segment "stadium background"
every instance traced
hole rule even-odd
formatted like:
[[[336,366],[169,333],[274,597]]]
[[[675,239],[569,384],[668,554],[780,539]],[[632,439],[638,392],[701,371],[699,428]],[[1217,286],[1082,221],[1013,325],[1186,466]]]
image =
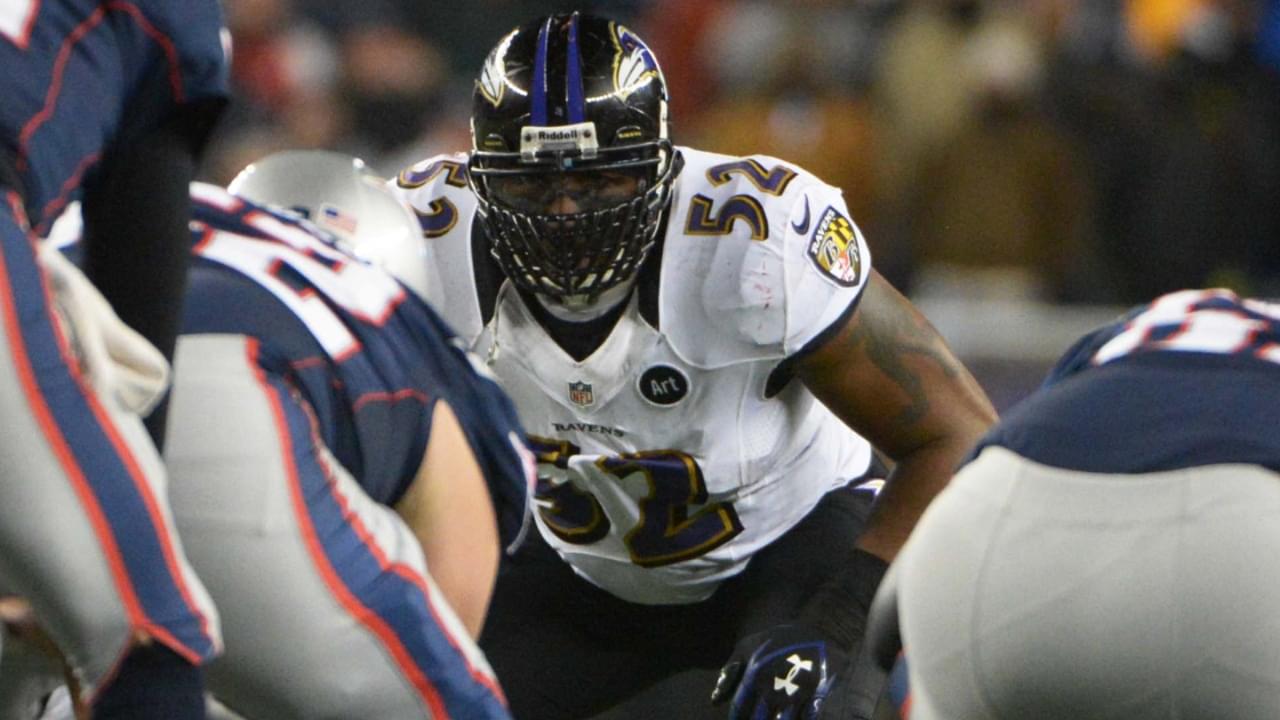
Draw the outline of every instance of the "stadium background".
[[[575,8],[600,12],[628,24],[652,45],[671,87],[675,142],[733,154],[766,153],[797,163],[844,189],[850,209],[869,240],[876,267],[915,300],[972,369],[1001,410],[1024,395],[1073,338],[1130,306],[1165,291],[1192,286],[1226,286],[1245,294],[1280,296],[1280,0],[432,0],[224,0],[234,43],[233,68],[236,102],[204,164],[203,178],[223,183],[251,159],[280,148],[321,147],[358,154],[385,175],[435,153],[467,149],[471,85],[489,48],[505,31],[538,14]]]

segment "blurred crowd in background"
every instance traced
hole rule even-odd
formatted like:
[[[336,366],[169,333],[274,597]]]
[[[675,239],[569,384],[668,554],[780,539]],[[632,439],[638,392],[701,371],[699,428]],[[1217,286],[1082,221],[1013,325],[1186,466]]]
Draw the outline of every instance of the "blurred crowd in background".
[[[1225,286],[1250,295],[1280,296],[1280,0],[428,0],[224,0],[234,40],[233,73],[239,99],[205,164],[205,178],[224,182],[249,160],[280,147],[323,147],[357,154],[386,175],[435,153],[467,150],[471,87],[488,50],[504,32],[535,16],[557,10],[582,9],[616,17],[649,41],[671,86],[675,142],[731,154],[764,153],[795,162],[841,188],[871,247],[876,268],[914,297],[977,297],[1095,305],[1134,304],[1183,286]]]

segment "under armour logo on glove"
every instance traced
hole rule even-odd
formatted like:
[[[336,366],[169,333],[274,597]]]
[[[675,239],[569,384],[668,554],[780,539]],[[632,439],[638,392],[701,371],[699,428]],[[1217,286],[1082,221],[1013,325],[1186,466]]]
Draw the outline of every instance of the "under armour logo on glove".
[[[787,662],[791,663],[792,666],[784,678],[774,678],[774,690],[784,690],[788,696],[793,695],[800,689],[800,686],[792,682],[800,671],[811,672],[814,664],[812,660],[804,659],[798,654],[792,654],[786,658]]]
[[[711,699],[714,704],[723,703],[731,697],[728,720],[815,720],[833,684],[836,673],[846,663],[847,655],[811,628],[798,625],[781,625],[747,637],[739,642],[732,656],[722,669]]]

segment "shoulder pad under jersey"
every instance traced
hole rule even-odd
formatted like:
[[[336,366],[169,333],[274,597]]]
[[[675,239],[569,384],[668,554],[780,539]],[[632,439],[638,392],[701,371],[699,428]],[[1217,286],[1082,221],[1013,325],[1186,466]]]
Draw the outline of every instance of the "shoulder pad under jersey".
[[[660,308],[662,327],[677,352],[690,364],[709,367],[790,356],[839,318],[859,296],[871,272],[871,258],[863,236],[850,217],[840,190],[787,161],[763,155],[734,157],[680,148],[686,162],[675,189],[663,250]]]
[[[467,157],[465,153],[453,153],[427,158],[407,168],[388,184],[394,193],[408,203],[417,216],[426,239],[425,258],[428,268],[428,300],[437,311],[470,346],[483,330],[483,321],[476,288],[471,246],[471,230],[477,202],[467,183]]]

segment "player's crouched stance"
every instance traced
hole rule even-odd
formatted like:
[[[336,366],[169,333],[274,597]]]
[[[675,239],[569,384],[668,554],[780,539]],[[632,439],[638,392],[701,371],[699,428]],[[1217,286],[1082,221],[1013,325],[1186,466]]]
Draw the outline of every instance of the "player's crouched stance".
[[[53,672],[70,686],[69,702],[86,714],[103,687],[111,683],[128,655],[129,671],[141,674],[152,688],[165,687],[170,699],[142,701],[142,705],[162,717],[178,712],[178,697],[199,699],[201,687],[177,682],[156,659],[169,652],[195,665],[218,648],[218,616],[208,596],[186,560],[166,501],[166,474],[142,421],[169,386],[169,365],[157,349],[121,321],[92,283],[48,242],[32,243],[53,321],[51,340],[56,342],[72,370],[65,386],[49,385],[43,396],[28,393],[26,399],[49,413],[49,403],[83,402],[101,422],[98,455],[83,455],[85,445],[72,446],[48,424],[42,427],[44,437],[30,435],[35,429],[8,417],[9,447],[2,467],[36,476],[52,454],[69,472],[70,482],[0,482],[0,533],[5,551],[0,558],[0,621],[9,640],[0,669],[0,718],[31,711],[30,704],[48,689],[44,675]],[[124,463],[124,483],[88,483],[83,473],[99,469],[79,465],[92,459],[105,466],[109,459]],[[98,544],[135,512],[145,519],[112,539],[131,544],[126,555],[116,543]],[[133,702],[139,699],[128,693],[112,702]],[[16,353],[5,356],[15,363],[30,361]],[[163,603],[166,592],[177,602]]]
[[[267,158],[239,183],[242,191],[316,213],[318,226],[241,199],[212,186],[193,185],[195,269],[166,455],[176,472],[171,494],[179,524],[198,549],[193,562],[210,571],[210,589],[231,607],[233,650],[218,663],[209,686],[239,712],[231,715],[218,703],[211,703],[208,717],[289,718],[508,718],[504,700],[472,638],[479,630],[496,566],[499,539],[514,543],[523,530],[530,470],[510,405],[491,381],[479,375],[435,315],[392,278],[346,253],[322,226],[340,230],[373,258],[415,253],[418,232],[415,219],[350,157],[305,153]],[[0,718],[31,718],[30,703],[12,702],[10,665],[0,677]],[[45,705],[41,718],[69,720],[73,713],[61,688]],[[30,660],[32,681],[19,688],[25,701],[31,686],[48,687],[49,662]],[[114,387],[132,399],[148,387],[146,375],[123,375]],[[0,620],[23,631],[22,609],[0,601]],[[76,269],[54,254],[55,281],[78,278]],[[79,297],[70,315],[95,307]],[[138,374],[148,358],[127,356]],[[107,342],[113,359],[124,349]]]
[[[227,192],[212,186],[193,185],[194,257],[183,332],[178,345],[166,457],[173,476],[172,503],[192,559],[224,613],[226,655],[209,670],[209,689],[232,710],[254,720],[345,718],[508,718],[505,700],[485,659],[473,642],[484,616],[503,543],[514,543],[523,529],[532,468],[513,409],[495,383],[478,373],[430,308],[391,276],[347,253],[353,241],[366,256],[413,250],[421,239],[416,220],[356,159],[329,153],[282,153],[248,167]]]
[[[1039,392],[1009,412],[924,515],[885,582],[873,619],[895,603],[909,663],[911,720],[1100,719],[1259,720],[1280,718],[1280,587],[1274,570],[1280,544],[1280,306],[1239,298],[1224,290],[1188,290],[1167,295],[1081,340],[1064,357]]]
[[[541,720],[578,720],[608,712],[613,718],[811,718],[832,686],[832,670],[860,644],[866,609],[879,579],[922,510],[995,417],[985,395],[922,316],[873,269],[868,248],[838,189],[778,157],[729,157],[673,143],[665,79],[649,47],[626,27],[600,16],[568,12],[527,21],[498,40],[476,80],[472,110],[473,152],[428,158],[399,173],[394,190],[414,206],[425,232],[430,302],[505,383],[539,459],[537,537],[502,567],[482,646],[502,679],[516,715]],[[887,478],[872,470],[873,444],[895,463]],[[862,490],[868,477],[885,479],[878,499]]]
[[[202,664],[218,649],[217,620],[177,541],[165,503],[163,467],[137,416],[163,388],[176,328],[186,264],[187,185],[228,95],[229,69],[220,4],[215,0],[6,0],[0,3],[0,422],[0,586],[5,623],[47,639],[71,671],[77,701],[90,705],[97,720],[193,720],[204,717]],[[73,269],[50,267],[38,257],[40,242],[67,204],[79,201],[85,209],[86,279]],[[23,643],[8,642],[0,707],[22,694],[9,687]],[[164,425],[162,411],[147,417],[153,432]]]

